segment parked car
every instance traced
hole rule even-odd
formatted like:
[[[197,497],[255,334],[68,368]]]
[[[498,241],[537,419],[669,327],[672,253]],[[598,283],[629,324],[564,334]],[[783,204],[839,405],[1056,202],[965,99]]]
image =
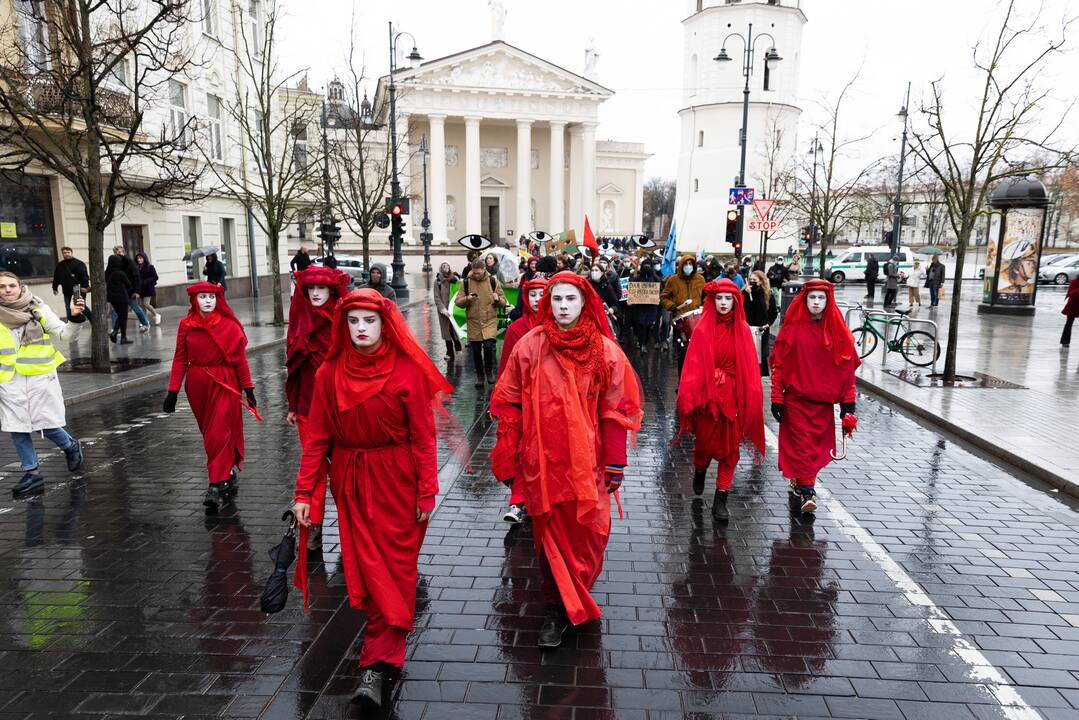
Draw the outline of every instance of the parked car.
[[[367,273],[365,270],[362,257],[358,256],[340,255],[335,255],[338,269],[348,274],[352,279],[351,285],[353,287],[365,284],[368,280]],[[386,263],[386,269],[387,273],[386,282],[390,282],[393,277],[393,271],[390,265]],[[314,259],[315,265],[324,265],[325,257],[320,256]]]
[[[839,284],[851,280],[864,280],[867,262],[870,256],[876,257],[880,268],[880,281],[883,281],[883,274],[884,266],[888,261],[892,254],[888,246],[865,246],[852,248],[843,252],[837,257],[827,263],[828,276],[832,283]],[[909,247],[900,247],[898,251],[900,272],[905,272],[913,269],[913,253]]]
[[[1068,285],[1072,279],[1079,275],[1079,256],[1070,259],[1056,262],[1040,268],[1038,279],[1038,283],[1050,283],[1061,286]]]
[[[1040,261],[1040,265],[1043,267],[1063,261],[1068,259],[1078,257],[1074,254],[1068,253],[1057,253],[1053,254],[1042,254]]]

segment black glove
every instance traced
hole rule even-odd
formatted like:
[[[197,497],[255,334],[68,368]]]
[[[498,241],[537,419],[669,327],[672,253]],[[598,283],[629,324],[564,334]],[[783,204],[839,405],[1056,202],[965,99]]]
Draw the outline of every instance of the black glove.
[[[167,413],[174,413],[176,408],[178,397],[178,391],[168,391],[163,404],[163,411]]]
[[[777,422],[782,422],[785,414],[785,405],[781,403],[771,402],[771,411],[772,415]]]
[[[248,402],[249,406],[253,408],[257,407],[256,400],[254,393],[254,388],[245,388],[244,392]]]
[[[840,403],[840,418],[848,414],[852,415],[856,415],[856,403],[852,402],[848,403]]]

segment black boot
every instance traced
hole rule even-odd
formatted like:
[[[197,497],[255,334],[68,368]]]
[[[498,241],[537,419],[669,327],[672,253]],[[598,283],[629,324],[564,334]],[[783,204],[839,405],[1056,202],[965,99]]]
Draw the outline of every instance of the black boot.
[[[203,502],[206,514],[212,514],[217,512],[223,503],[223,499],[221,495],[219,484],[211,483],[206,491]]]
[[[728,492],[723,490],[716,490],[715,492],[712,510],[713,519],[717,521],[725,521],[729,520],[729,513],[727,509],[727,504]]]
[[[44,486],[45,479],[39,472],[37,468],[23,472],[25,473],[21,478],[12,488],[12,495],[17,496],[41,490]]]
[[[695,470],[693,478],[693,493],[698,496],[702,494],[705,486],[705,483],[707,468]]]
[[[362,669],[358,688],[352,698],[352,702],[373,711],[380,711],[383,705],[384,694],[387,684],[387,673],[373,666]]]
[[[563,635],[570,625],[564,608],[561,603],[552,603],[547,605],[544,618],[539,633],[537,644],[540,648],[558,648],[562,642]]]
[[[446,350],[445,359],[450,362],[453,362],[455,358],[454,346],[452,340],[445,340]]]
[[[219,493],[223,501],[234,498],[238,492],[238,477],[235,468],[230,474],[229,479],[218,484]]]

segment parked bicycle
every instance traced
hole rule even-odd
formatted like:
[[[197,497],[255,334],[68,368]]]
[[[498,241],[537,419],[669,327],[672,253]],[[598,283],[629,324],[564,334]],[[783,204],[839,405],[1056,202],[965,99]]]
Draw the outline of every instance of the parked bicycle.
[[[925,367],[934,364],[940,355],[940,346],[933,334],[922,330],[914,330],[908,316],[911,310],[896,310],[894,314],[871,313],[860,305],[853,306],[861,313],[861,324],[851,330],[861,359],[873,353],[880,341],[884,341],[888,350],[901,353],[906,361],[916,366]]]

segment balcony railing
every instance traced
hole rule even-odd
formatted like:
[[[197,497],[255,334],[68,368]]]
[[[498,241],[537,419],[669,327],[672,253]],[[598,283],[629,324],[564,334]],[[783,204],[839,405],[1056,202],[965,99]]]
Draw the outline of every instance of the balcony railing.
[[[25,76],[25,91],[28,104],[40,113],[65,117],[70,117],[77,122],[82,118],[81,98],[73,96],[60,87],[47,75]],[[106,88],[100,86],[96,91],[94,111],[101,125],[122,129],[130,129],[135,121],[129,93]]]

